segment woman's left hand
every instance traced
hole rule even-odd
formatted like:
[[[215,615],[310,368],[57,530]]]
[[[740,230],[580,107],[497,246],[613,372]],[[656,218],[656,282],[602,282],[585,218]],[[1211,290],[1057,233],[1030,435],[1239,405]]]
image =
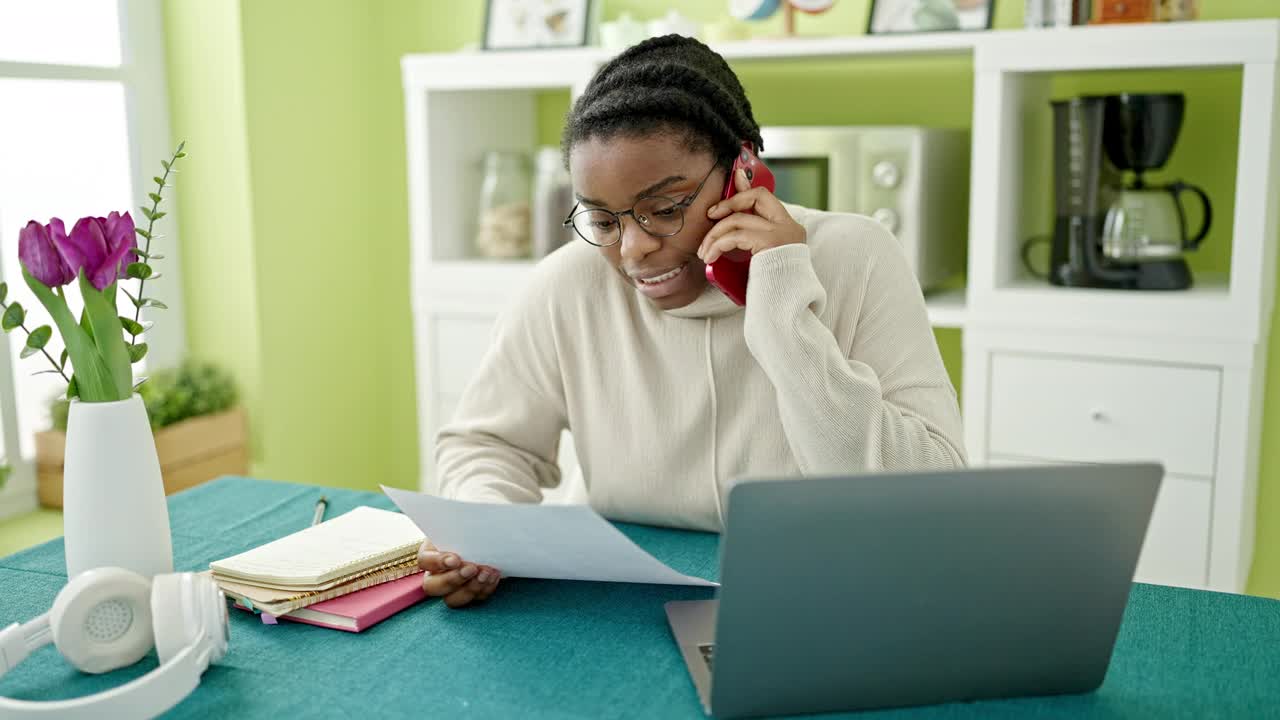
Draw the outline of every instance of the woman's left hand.
[[[704,238],[697,255],[706,263],[712,263],[722,255],[735,250],[749,251],[752,255],[781,245],[803,243],[807,240],[805,229],[793,219],[775,195],[763,187],[752,187],[744,172],[740,170],[733,177],[738,192],[728,199],[723,200],[709,208],[708,217],[717,221]]]

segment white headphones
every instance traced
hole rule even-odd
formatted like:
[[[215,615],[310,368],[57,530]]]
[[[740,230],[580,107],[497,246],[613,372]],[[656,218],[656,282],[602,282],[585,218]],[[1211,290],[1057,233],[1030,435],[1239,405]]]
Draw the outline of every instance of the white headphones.
[[[52,641],[65,659],[83,672],[99,674],[137,663],[155,646],[161,664],[154,670],[126,684],[95,695],[60,701],[26,701],[0,697],[0,718],[56,717],[69,719],[92,718],[150,718],[169,710],[194,690],[207,666],[222,659],[228,647],[229,632],[225,597],[210,576],[192,573],[160,574],[150,580],[122,568],[96,568],[77,575],[58,593],[50,612],[24,624],[13,624],[0,631],[0,677],[34,651]]]

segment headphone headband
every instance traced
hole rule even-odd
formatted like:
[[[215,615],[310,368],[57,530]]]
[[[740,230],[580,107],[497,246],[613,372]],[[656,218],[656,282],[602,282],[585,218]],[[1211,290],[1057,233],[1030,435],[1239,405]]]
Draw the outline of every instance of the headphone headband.
[[[174,707],[197,688],[203,671],[224,656],[227,646],[227,613],[225,597],[209,576],[192,573],[161,574],[150,580],[119,568],[98,568],[78,575],[60,591],[51,612],[25,624],[13,624],[0,631],[0,677],[52,638],[62,655],[85,672],[103,672],[133,664],[154,646],[161,665],[144,675],[111,690],[79,698],[55,701],[33,701],[0,697],[0,718],[65,718],[69,720],[93,720],[104,717],[155,717]]]
[[[58,718],[62,720],[98,720],[105,717],[153,718],[175,706],[198,686],[201,675],[208,663],[209,650],[196,644],[184,649],[171,661],[128,683],[104,692],[80,698],[56,701],[28,701],[0,697],[0,718]]]

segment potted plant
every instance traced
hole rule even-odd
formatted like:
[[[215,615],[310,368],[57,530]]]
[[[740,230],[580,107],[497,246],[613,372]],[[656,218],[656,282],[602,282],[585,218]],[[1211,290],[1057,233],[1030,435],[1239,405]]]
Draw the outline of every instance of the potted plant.
[[[138,388],[154,435],[165,494],[171,494],[223,475],[243,475],[248,471],[249,447],[245,413],[238,403],[238,393],[231,375],[217,366],[189,361],[176,368],[152,373],[147,382]],[[67,422],[71,404],[65,397],[58,397],[51,403],[50,412],[52,429],[36,434],[37,493],[42,506],[58,508],[63,506],[63,461],[65,453]]]
[[[162,161],[163,174],[155,177],[156,187],[141,210],[148,227],[136,227],[130,212],[80,218],[69,231],[58,217],[45,224],[32,220],[19,232],[19,255],[25,284],[48,311],[64,347],[57,360],[49,347],[54,331],[48,324],[28,329],[26,312],[19,301],[7,302],[8,288],[0,282],[0,325],[6,333],[20,329],[27,335],[22,358],[41,354],[66,383],[69,407],[64,458],[64,544],[68,578],[95,567],[117,566],[148,577],[173,571],[169,518],[153,433],[131,367],[146,355],[148,346],[139,339],[149,328],[140,315],[143,308],[165,309],[164,303],[145,295],[146,281],[155,276],[151,263],[162,258],[151,250],[156,222],[166,215],[159,210],[163,191],[169,186],[174,163],[185,156],[181,143],[170,160]],[[68,304],[68,293],[78,292],[84,308],[77,320]],[[128,296],[134,311],[122,316],[117,310],[117,291]],[[139,280],[136,296],[117,284],[125,277]]]

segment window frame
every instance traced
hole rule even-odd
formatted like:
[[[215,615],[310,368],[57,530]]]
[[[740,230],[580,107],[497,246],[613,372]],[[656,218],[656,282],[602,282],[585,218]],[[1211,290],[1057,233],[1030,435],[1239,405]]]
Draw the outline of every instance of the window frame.
[[[170,132],[162,0],[117,0],[120,24],[121,64],[117,67],[0,61],[0,79],[108,81],[120,83],[124,89],[131,197],[138,205],[153,190],[161,161],[171,154],[175,145]],[[172,190],[165,195],[165,227],[161,247],[165,256],[161,279],[147,283],[169,308],[162,312],[146,307],[142,318],[156,321],[153,329],[147,332],[148,364],[157,368],[177,365],[185,356],[186,342],[180,263],[177,202]],[[36,509],[35,457],[22,456],[17,403],[16,382],[28,368],[12,364],[11,343],[21,335],[0,334],[0,420],[3,424],[4,456],[12,469],[7,483],[0,493],[0,520]],[[17,257],[0,257],[0,271]],[[15,218],[0,218],[0,222],[15,223]],[[139,208],[130,208],[137,216]]]

